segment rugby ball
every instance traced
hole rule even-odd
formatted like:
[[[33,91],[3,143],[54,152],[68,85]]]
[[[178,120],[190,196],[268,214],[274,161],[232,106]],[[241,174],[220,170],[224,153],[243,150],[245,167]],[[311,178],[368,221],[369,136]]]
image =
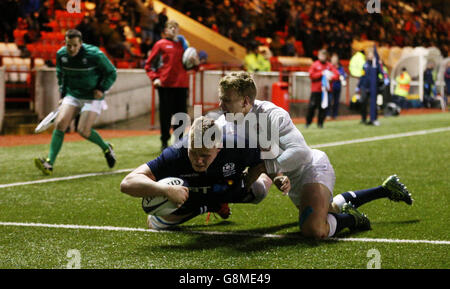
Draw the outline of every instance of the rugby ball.
[[[192,69],[195,66],[199,64],[199,57],[197,52],[195,48],[191,47],[190,47],[186,49],[183,54],[182,61],[183,65],[186,70]]]
[[[58,108],[48,114],[38,125],[35,129],[35,133],[40,133],[46,130],[53,125],[57,116],[59,112],[59,106]]]
[[[142,207],[144,211],[148,214],[156,216],[165,216],[169,215],[178,209],[177,205],[176,205],[168,200],[167,197],[161,196],[157,196],[155,197],[144,197],[142,200]],[[187,183],[183,180],[179,178],[173,177],[170,177],[159,180],[158,183],[170,185],[174,185],[187,186]]]

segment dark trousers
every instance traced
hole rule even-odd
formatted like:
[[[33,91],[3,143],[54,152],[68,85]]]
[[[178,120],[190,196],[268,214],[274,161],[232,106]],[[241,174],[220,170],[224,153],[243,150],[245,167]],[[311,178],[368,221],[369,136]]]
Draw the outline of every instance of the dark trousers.
[[[362,122],[366,122],[367,118],[368,108],[369,105],[370,111],[370,122],[373,122],[377,120],[378,114],[378,109],[376,101],[377,99],[377,95],[376,95],[372,98],[369,90],[362,89],[364,90],[361,90],[361,118]]]
[[[308,106],[308,110],[306,120],[306,125],[308,125],[309,126],[312,122],[315,112],[317,108],[319,112],[318,115],[318,126],[322,128],[326,115],[327,108],[323,109],[321,108],[322,92],[312,92],[311,94],[310,101]]]
[[[407,109],[408,107],[408,103],[405,97],[397,95],[394,94],[393,99],[392,97],[392,102],[393,102],[399,106],[400,108]]]
[[[329,104],[327,112],[327,116],[333,116],[331,117],[336,118],[338,115],[339,106],[341,91],[340,87],[339,89],[333,89],[331,94],[330,92],[329,95]]]
[[[187,106],[188,88],[176,88],[158,87],[159,103],[159,117],[160,121],[161,141],[163,145],[167,145],[167,143],[170,138],[171,119],[173,115],[179,112],[187,113]],[[182,123],[173,126],[174,131],[175,130],[182,125]],[[182,135],[181,133],[180,138],[181,140]]]
[[[424,88],[423,102],[423,106],[426,108],[431,108],[432,104],[434,98],[432,96],[432,92],[431,85],[429,84],[427,84]]]
[[[371,93],[367,90],[362,89],[361,92],[361,100],[360,98],[361,104],[361,118],[362,122],[366,122],[367,120],[367,115],[368,111],[367,108],[369,104],[370,94]]]

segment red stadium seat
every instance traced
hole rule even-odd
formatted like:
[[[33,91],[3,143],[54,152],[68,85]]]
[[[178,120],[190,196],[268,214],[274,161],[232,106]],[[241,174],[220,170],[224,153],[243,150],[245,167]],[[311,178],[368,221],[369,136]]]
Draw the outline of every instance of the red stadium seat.
[[[304,50],[303,46],[302,41],[295,41],[294,48],[295,46],[296,51],[299,56],[303,56],[304,54]]]
[[[272,71],[276,71],[280,70],[280,69],[282,66],[280,62],[279,62],[277,57],[271,57],[270,60],[271,65],[271,69]]]
[[[38,55],[38,51],[36,46],[38,46],[34,43],[30,43],[32,44],[27,44],[26,47],[29,52],[30,52],[32,58],[33,57],[37,57]]]
[[[262,45],[268,45],[267,40],[265,37],[255,37],[256,42],[257,41]]]
[[[17,29],[15,29],[13,33],[14,39],[15,39],[15,43],[19,46],[21,46],[25,45],[24,37],[27,32],[27,30]]]
[[[116,64],[116,68],[121,68],[125,69],[130,68],[130,63],[127,61],[117,61]]]

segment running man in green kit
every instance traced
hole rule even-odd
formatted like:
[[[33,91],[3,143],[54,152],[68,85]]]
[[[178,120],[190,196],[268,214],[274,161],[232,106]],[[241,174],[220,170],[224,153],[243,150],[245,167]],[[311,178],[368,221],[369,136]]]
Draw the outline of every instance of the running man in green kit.
[[[80,113],[80,117],[77,129],[77,132],[86,139],[98,145],[102,149],[110,169],[114,166],[116,161],[112,146],[110,143],[105,142],[95,129],[91,128],[105,105],[104,97],[105,93],[113,84],[116,79],[116,69],[104,54],[100,51],[98,47],[82,43],[82,35],[80,31],[73,29],[69,29],[65,35],[65,46],[60,49],[57,53],[56,60],[56,68],[59,90],[63,97],[58,116],[55,121],[55,128],[53,132],[49,153],[47,158],[35,158],[35,165],[46,175],[53,173],[53,166],[57,156],[62,146],[65,132],[73,119]]]

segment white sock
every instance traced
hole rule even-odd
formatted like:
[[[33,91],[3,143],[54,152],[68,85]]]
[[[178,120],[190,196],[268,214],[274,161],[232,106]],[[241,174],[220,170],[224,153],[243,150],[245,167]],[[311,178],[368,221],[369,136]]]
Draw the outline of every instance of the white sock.
[[[251,186],[251,190],[255,198],[252,202],[253,204],[257,204],[261,202],[267,195],[272,182],[269,177],[263,174],[261,174],[261,175]]]
[[[333,199],[333,203],[334,203],[338,206],[341,211],[343,206],[346,202],[347,202],[344,197],[341,194],[336,196]]]
[[[328,214],[327,217],[327,222],[329,225],[329,232],[328,237],[330,237],[334,235],[336,231],[337,226],[337,222],[336,218],[332,214]]]
[[[166,229],[170,227],[178,224],[180,222],[171,222],[166,220],[159,216],[149,215],[148,214],[147,223],[150,229],[154,229],[158,230],[162,229]]]

